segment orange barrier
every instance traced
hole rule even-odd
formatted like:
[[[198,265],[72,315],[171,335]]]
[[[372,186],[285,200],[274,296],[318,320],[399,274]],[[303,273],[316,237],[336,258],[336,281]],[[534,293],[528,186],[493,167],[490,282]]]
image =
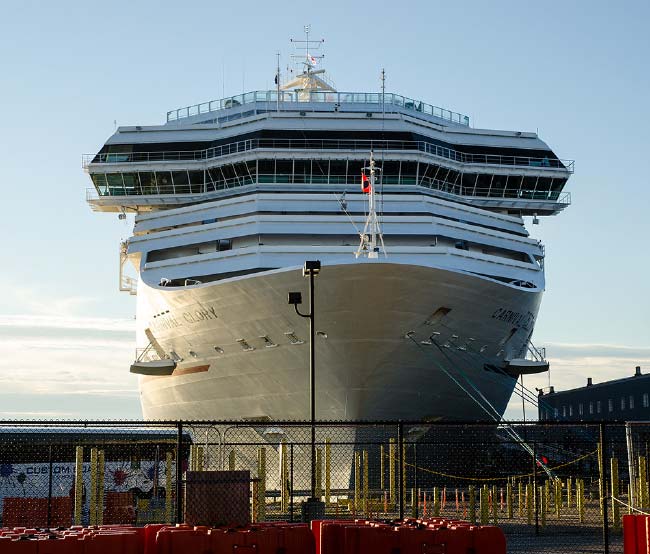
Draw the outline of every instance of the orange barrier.
[[[505,554],[506,550],[505,536],[499,528],[490,526],[478,527],[461,521],[438,518],[422,519],[408,518],[400,522],[388,523],[365,521],[340,521],[334,522],[325,520],[312,522],[312,530],[316,539],[315,552],[319,554],[355,554],[359,553],[390,554],[398,551],[402,554],[421,554],[425,552],[431,554]]]

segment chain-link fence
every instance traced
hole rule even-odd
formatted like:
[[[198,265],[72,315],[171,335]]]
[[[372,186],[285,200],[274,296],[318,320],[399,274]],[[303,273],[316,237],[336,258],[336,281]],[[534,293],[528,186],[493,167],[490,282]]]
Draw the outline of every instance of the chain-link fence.
[[[572,424],[537,422],[521,423],[321,422],[316,425],[313,446],[309,422],[248,422],[0,422],[0,526],[48,528],[73,525],[175,523],[184,521],[199,525],[239,525],[267,521],[300,521],[302,503],[313,495],[324,503],[325,517],[339,519],[369,518],[442,517],[500,526],[507,535],[509,552],[622,552],[621,515],[650,509],[648,462],[650,425],[605,423]],[[312,447],[315,454],[312,484]]]

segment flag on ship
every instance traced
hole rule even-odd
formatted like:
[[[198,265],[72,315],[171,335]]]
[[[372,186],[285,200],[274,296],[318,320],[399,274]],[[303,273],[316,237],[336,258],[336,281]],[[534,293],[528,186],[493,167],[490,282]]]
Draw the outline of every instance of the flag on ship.
[[[361,175],[361,184],[362,192],[366,193],[370,193],[371,189],[371,185],[368,177],[362,172]]]
[[[318,61],[314,56],[310,55],[308,55],[308,59],[309,63],[313,66],[316,66],[318,62]]]

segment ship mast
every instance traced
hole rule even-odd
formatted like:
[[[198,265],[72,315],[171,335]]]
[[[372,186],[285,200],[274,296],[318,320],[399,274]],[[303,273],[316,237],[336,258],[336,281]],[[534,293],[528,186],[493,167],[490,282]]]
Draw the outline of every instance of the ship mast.
[[[368,194],[369,209],[363,231],[360,234],[360,243],[355,255],[356,258],[363,255],[370,259],[377,259],[379,256],[380,248],[386,258],[387,256],[380,224],[377,214],[375,185],[377,172],[381,171],[381,168],[376,167],[373,153],[371,150],[369,165],[363,168],[362,173],[362,188],[363,192]],[[366,170],[369,174],[367,177]]]

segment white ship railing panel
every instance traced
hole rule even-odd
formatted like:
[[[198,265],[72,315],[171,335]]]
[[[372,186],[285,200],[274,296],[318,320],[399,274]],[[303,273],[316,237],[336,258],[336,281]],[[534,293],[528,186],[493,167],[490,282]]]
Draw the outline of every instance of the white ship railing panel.
[[[308,139],[248,139],[200,150],[85,154],[81,160],[84,170],[96,164],[149,163],[153,162],[204,161],[258,149],[316,150],[327,151],[333,150],[356,151],[420,151],[434,156],[467,164],[479,164],[536,168],[543,169],[548,168],[565,170],[569,173],[574,173],[574,161],[554,158],[503,155],[483,153],[466,153],[424,141],[405,141],[387,140],[381,141],[344,139],[330,140]]]
[[[310,104],[321,104],[326,103],[340,106],[351,105],[367,105],[386,108],[394,106],[402,109],[435,117],[457,124],[465,126],[470,126],[469,116],[394,93],[338,92],[331,92],[313,91],[309,93],[305,92],[281,91],[254,91],[222,99],[214,100],[180,108],[167,112],[167,122],[174,121],[200,115],[239,107],[255,103],[267,103],[267,111],[301,109]]]

